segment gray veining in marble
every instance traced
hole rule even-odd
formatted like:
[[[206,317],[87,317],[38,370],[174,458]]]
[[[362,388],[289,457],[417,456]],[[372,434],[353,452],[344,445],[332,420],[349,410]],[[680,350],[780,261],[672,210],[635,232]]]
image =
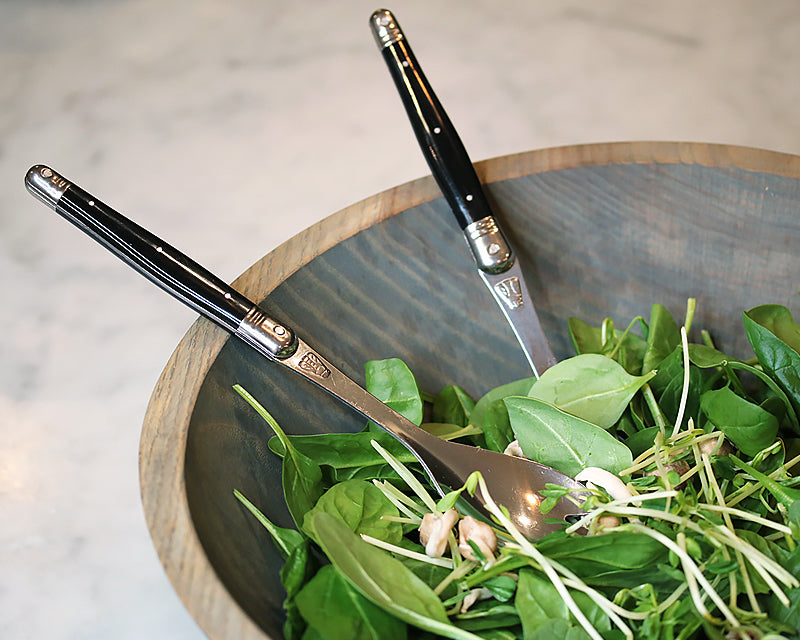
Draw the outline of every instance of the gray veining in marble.
[[[140,427],[149,395],[170,352],[194,318],[190,312],[154,288],[26,194],[21,181],[30,164],[46,162],[229,280],[293,234],[355,201],[428,173],[366,22],[377,5],[358,0],[338,2],[95,0],[4,0],[0,6],[0,270],[4,300],[0,308],[0,634],[3,639],[197,639],[203,636],[168,584],[149,539],[139,500],[137,455]],[[701,2],[693,0],[579,2],[477,0],[396,0],[393,9],[474,160],[543,147],[588,142],[652,139],[731,143],[800,154],[797,106],[800,102],[800,6],[796,0]]]

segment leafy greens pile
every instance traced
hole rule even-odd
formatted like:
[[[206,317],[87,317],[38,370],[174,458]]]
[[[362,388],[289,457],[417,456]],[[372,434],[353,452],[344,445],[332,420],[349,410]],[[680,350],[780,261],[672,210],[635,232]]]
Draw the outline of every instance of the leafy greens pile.
[[[464,491],[489,495],[479,474],[444,498],[434,499],[409,451],[373,424],[359,433],[288,436],[246,390],[235,388],[262,415],[276,434],[269,447],[281,457],[285,500],[297,529],[277,527],[238,491],[235,495],[263,524],[286,561],[280,573],[286,591],[284,635],[290,639],[422,638],[559,639],[800,638],[800,490],[790,470],[800,459],[800,327],[785,307],[768,304],[743,313],[744,329],[756,357],[746,362],[717,351],[705,330],[696,344],[688,341],[695,304],[690,300],[682,327],[662,305],[653,305],[649,321],[637,317],[621,332],[609,318],[598,328],[570,318],[569,330],[577,355],[553,366],[539,380],[523,379],[495,388],[476,402],[462,389],[450,385],[434,396],[422,393],[407,366],[397,358],[367,363],[367,390],[433,434],[501,451],[517,444],[524,455],[573,476],[590,466],[616,474],[625,484],[630,497],[614,497],[597,485],[579,497],[586,516],[537,541],[525,539],[490,496],[482,517],[460,496]],[[445,557],[428,557],[416,531],[425,513],[441,514],[452,507],[490,522],[500,543],[495,554],[463,554],[451,530]],[[565,489],[551,484],[544,493],[543,512],[560,499],[577,499]]]

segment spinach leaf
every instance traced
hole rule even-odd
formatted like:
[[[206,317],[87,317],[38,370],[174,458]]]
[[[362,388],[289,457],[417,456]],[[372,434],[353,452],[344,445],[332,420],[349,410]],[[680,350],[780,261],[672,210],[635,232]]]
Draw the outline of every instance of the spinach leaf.
[[[769,389],[785,406],[786,414],[789,424],[796,433],[800,433],[800,422],[791,400],[773,378],[762,370],[731,358],[718,350],[703,345],[689,344],[689,355],[691,363],[702,368],[723,367],[735,370],[740,370],[751,374],[765,384]]]
[[[475,631],[513,627],[520,625],[520,619],[516,607],[512,604],[506,604],[492,599],[477,602],[467,612],[459,614],[455,617],[454,622],[459,628]]]
[[[395,438],[382,429],[377,432],[364,431],[359,433],[347,434],[325,433],[309,435],[288,436],[288,440],[296,450],[317,462],[321,466],[329,466],[335,469],[346,469],[359,468],[384,464],[385,460],[370,443],[373,439],[404,464],[414,463],[416,459],[406,447]],[[278,455],[284,457],[286,449],[281,440],[275,437],[269,440],[269,448]]]
[[[657,398],[659,407],[669,422],[676,421],[684,389],[684,374],[683,349],[679,346],[661,362],[656,374],[649,384]],[[692,417],[696,421],[698,417],[700,398],[703,391],[705,380],[702,370],[690,365],[689,372],[689,383],[684,416],[685,418]]]
[[[242,494],[238,490],[234,490],[235,497],[251,512],[267,531],[272,538],[281,556],[285,559],[291,554],[293,550],[306,539],[298,530],[279,527],[275,525],[254,505]]]
[[[598,587],[610,587],[620,589],[629,588],[633,585],[652,583],[656,588],[675,589],[676,583],[671,578],[653,571],[654,567],[667,562],[668,552],[661,544],[649,537],[635,532],[620,531],[592,536],[568,536],[562,533],[552,534],[542,539],[538,545],[539,550],[549,558],[556,560],[572,571],[581,576],[586,583]]]
[[[489,406],[484,416],[484,423],[483,430],[487,448],[500,452],[503,452],[515,438],[506,407],[503,399],[499,399]]]
[[[484,427],[484,418],[487,412],[493,404],[504,399],[505,397],[521,395],[526,395],[536,380],[534,377],[529,377],[507,383],[499,386],[492,389],[479,399],[470,415],[470,423],[475,426],[482,428]]]
[[[295,597],[300,590],[316,572],[318,565],[310,551],[308,540],[299,532],[295,530],[276,526],[258,509],[237,490],[233,492],[241,503],[251,512],[270,534],[285,562],[280,572],[280,577],[286,593],[283,605],[286,615],[283,630],[284,637],[288,640],[296,640],[300,638],[306,629],[306,623],[297,608]]]
[[[515,602],[522,624],[525,638],[539,638],[543,639],[566,638],[573,640],[590,638],[573,618],[566,605],[549,579],[530,568],[523,568],[519,574],[519,580]],[[611,628],[610,620],[588,596],[581,592],[570,592],[576,603],[592,625],[600,632],[609,632]]]
[[[396,557],[400,561],[411,571],[427,585],[432,589],[436,587],[451,573],[451,569],[405,556],[400,555]],[[398,546],[420,553],[425,554],[424,546],[413,542],[408,538],[404,538]],[[447,599],[455,596],[458,592],[458,587],[455,582],[451,582],[439,595],[441,599]]]
[[[404,640],[407,636],[407,628],[404,623],[364,597],[349,584],[336,570],[332,565],[325,565],[305,586],[296,597],[298,609],[311,628],[327,640]]]
[[[593,353],[611,357],[633,375],[641,375],[643,359],[646,348],[646,342],[643,338],[628,331],[624,332],[615,329],[613,322],[609,319],[605,319],[601,327],[592,327],[582,320],[575,318],[569,318],[568,327],[570,336],[577,354]]]
[[[282,482],[285,500],[289,511],[297,527],[301,527],[305,514],[314,506],[324,490],[321,468],[315,461],[297,450],[272,416],[245,390],[241,386],[237,385],[233,388],[249,403],[270,426],[284,447],[285,453],[282,466]]]
[[[603,429],[591,423],[569,414],[546,402],[528,397],[512,397],[505,400],[512,428],[525,456],[530,459],[552,467],[572,477],[588,466],[596,466],[616,474],[632,465],[631,450]]]
[[[385,610],[400,619],[419,628],[448,638],[474,640],[478,637],[451,624],[440,599],[431,589],[401,562],[383,551],[365,542],[336,517],[326,513],[319,513],[314,517],[313,524],[323,550],[336,568],[360,593]]]
[[[483,430],[487,448],[500,452],[504,451],[510,442],[514,440],[514,435],[508,418],[508,414],[503,399],[510,396],[523,396],[527,394],[536,379],[531,377],[504,384],[489,391],[479,400],[470,415],[470,423]]]
[[[762,367],[781,387],[789,397],[796,412],[800,412],[800,324],[794,322],[790,311],[781,305],[764,305],[752,309],[743,315],[746,334]]]
[[[467,436],[479,434],[481,432],[472,426],[462,427],[456,424],[449,423],[427,422],[423,422],[420,427],[432,435],[447,440],[453,440]]]
[[[667,309],[658,303],[652,305],[647,344],[643,359],[642,374],[655,370],[660,364],[681,342],[680,330],[677,324]]]
[[[370,361],[365,364],[366,382],[366,390],[416,425],[421,424],[423,417],[423,398],[413,374],[405,363],[396,357],[390,359]]]
[[[283,607],[286,613],[286,618],[283,628],[284,637],[288,640],[294,640],[301,637],[305,638],[305,633],[307,625],[305,619],[299,610],[296,598],[301,590],[318,570],[318,563],[311,552],[309,540],[305,539],[302,543],[293,548],[280,572],[281,581],[287,594],[284,600]]]
[[[644,376],[632,376],[618,363],[607,357],[595,354],[584,354],[564,360],[547,369],[534,384],[527,395],[556,406],[568,413],[606,429],[611,428],[619,419],[637,391],[656,374],[652,372]]]
[[[793,588],[786,591],[786,594],[789,599],[790,604],[787,608],[773,596],[770,601],[770,617],[785,624],[791,629],[796,630],[800,629],[800,588]],[[800,578],[800,545],[788,554],[784,560],[783,566],[796,577]]]
[[[400,523],[383,519],[384,516],[399,516],[398,510],[382,491],[369,482],[354,479],[345,481],[333,486],[322,495],[314,507],[305,516],[303,529],[314,541],[319,540],[313,528],[313,523],[317,514],[326,513],[336,516],[354,532],[360,534],[366,534],[393,544],[399,543],[403,536],[403,529]]]
[[[476,403],[470,396],[459,387],[451,385],[446,387],[438,394],[434,400],[432,410],[432,422],[453,424],[462,427],[466,427],[469,423],[469,419]]]
[[[624,440],[625,443],[631,451],[633,456],[637,457],[649,449],[654,446],[656,436],[662,430],[657,426],[645,428],[632,434]]]
[[[518,585],[515,599],[515,603],[520,617],[526,638],[530,637],[550,620],[555,619],[568,620],[569,612],[566,603],[549,580],[532,569],[524,567],[519,573]]]
[[[775,440],[779,426],[777,418],[757,405],[739,396],[728,387],[706,391],[701,398],[701,410],[712,424],[726,435],[740,451],[751,457],[772,444]]]

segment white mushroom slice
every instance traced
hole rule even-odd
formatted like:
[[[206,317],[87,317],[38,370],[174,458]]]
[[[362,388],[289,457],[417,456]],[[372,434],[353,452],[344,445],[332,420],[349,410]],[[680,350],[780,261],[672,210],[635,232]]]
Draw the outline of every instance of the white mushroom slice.
[[[478,601],[487,599],[492,597],[492,593],[486,588],[481,587],[479,588],[472,589],[462,601],[460,612],[461,614],[466,613],[473,604]]]
[[[525,457],[519,444],[518,440],[514,440],[504,449],[503,454],[507,455],[524,458]]]
[[[603,489],[615,500],[625,500],[631,498],[633,495],[624,482],[617,476],[603,469],[595,467],[587,467],[576,476],[575,480],[589,485],[595,487],[599,487]]]
[[[473,549],[469,542],[474,542],[487,560],[492,561],[497,547],[497,538],[492,528],[485,523],[475,520],[472,516],[468,516],[459,521],[459,549],[464,557],[473,561],[478,561]]]
[[[423,518],[419,528],[420,540],[425,547],[426,554],[430,557],[442,557],[447,549],[448,537],[459,516],[455,509],[450,509],[441,515],[433,513],[427,513]]]
[[[596,520],[596,525],[598,532],[602,533],[604,529],[614,528],[620,526],[620,522],[619,518],[613,515],[606,514],[599,516]]]
[[[722,439],[722,441],[718,438],[711,438],[705,440],[698,445],[701,454],[711,455],[726,456],[733,453],[733,448],[727,439]]]

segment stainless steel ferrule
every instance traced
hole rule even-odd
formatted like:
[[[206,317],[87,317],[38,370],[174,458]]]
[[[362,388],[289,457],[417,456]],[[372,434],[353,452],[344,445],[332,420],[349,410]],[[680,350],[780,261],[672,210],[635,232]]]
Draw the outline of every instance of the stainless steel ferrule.
[[[502,273],[513,265],[515,259],[513,252],[504,236],[491,215],[469,225],[464,230],[465,237],[480,270],[490,274]]]
[[[383,48],[391,45],[404,38],[403,33],[391,12],[385,9],[381,9],[374,12],[371,17],[370,22],[374,36],[379,47]]]
[[[50,168],[43,165],[35,165],[28,170],[25,179],[25,184],[29,192],[46,205],[54,209],[63,194],[70,185],[70,182],[65,179]]]
[[[297,349],[298,341],[293,331],[269,317],[260,307],[254,306],[240,324],[235,333],[240,338],[268,357],[280,360],[291,356]]]

